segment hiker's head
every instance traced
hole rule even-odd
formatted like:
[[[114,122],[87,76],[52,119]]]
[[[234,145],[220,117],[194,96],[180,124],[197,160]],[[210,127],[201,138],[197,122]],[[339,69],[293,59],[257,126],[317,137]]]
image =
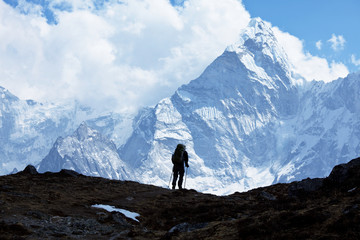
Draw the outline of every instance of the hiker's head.
[[[186,147],[186,146],[182,144],[178,144],[176,148],[176,149],[181,151],[185,151]]]

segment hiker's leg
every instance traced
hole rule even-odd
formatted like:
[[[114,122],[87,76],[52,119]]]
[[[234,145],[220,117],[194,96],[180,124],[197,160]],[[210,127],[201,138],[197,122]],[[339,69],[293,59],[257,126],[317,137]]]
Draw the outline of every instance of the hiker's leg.
[[[180,174],[178,183],[179,189],[182,189],[182,185],[184,174],[184,169],[181,169],[179,172],[179,176]]]
[[[175,188],[178,176],[178,171],[174,171],[173,174],[173,179],[172,186],[174,190]]]

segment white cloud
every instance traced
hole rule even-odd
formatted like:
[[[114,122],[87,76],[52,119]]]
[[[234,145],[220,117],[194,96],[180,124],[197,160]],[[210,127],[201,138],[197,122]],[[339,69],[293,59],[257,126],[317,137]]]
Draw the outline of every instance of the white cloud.
[[[345,38],[341,35],[337,36],[334,34],[332,34],[332,37],[327,41],[331,43],[331,47],[334,51],[338,51],[344,49],[345,43],[346,42]]]
[[[21,14],[0,0],[0,85],[5,87],[23,99],[48,100],[75,98],[84,103],[94,104],[103,107],[111,103],[111,107],[116,106],[117,110],[133,110],[140,106],[154,104],[164,97],[170,95],[182,84],[195,78],[230,44],[235,41],[239,33],[247,24],[250,18],[240,1],[234,0],[187,0],[183,7],[173,8],[167,0],[129,0],[120,2],[114,1],[106,2],[101,9],[95,7],[92,0],[63,1],[56,0],[49,3],[51,6],[62,5],[72,6],[73,11],[69,12],[53,8],[57,17],[58,25],[48,25],[36,5],[26,5],[27,15]]]
[[[351,62],[356,66],[360,66],[360,59],[356,59],[356,57],[353,53],[351,56]]]
[[[283,32],[276,27],[273,27],[273,30],[278,40],[283,47],[287,54],[290,61],[294,67],[296,71],[302,75],[305,79],[309,81],[314,80],[322,80],[328,82],[336,79],[340,77],[345,77],[349,72],[346,66],[342,63],[331,62],[330,65],[326,59],[311,55],[310,53],[304,51],[304,47],[302,41],[296,37],[287,33]]]
[[[321,50],[322,46],[322,41],[320,40],[316,42],[316,48],[319,50]]]
[[[170,95],[181,85],[199,76],[204,69],[231,44],[236,41],[240,32],[247,24],[250,19],[249,14],[238,0],[186,0],[184,6],[175,8],[171,6],[168,0],[130,0],[105,2],[102,8],[95,7],[92,0],[57,0],[49,2],[57,17],[58,25],[49,25],[42,16],[37,6],[23,4],[29,15],[23,15],[0,0],[0,85],[7,88],[22,99],[48,100],[55,101],[59,99],[75,98],[81,102],[100,108],[108,108],[118,111],[136,110],[139,106],[155,104],[162,98]],[[315,79],[329,81],[345,75],[349,72],[343,64],[334,62],[329,64],[326,59],[316,57],[304,52],[303,45],[298,38],[274,28],[292,63],[297,71],[309,80]],[[72,11],[61,11],[54,6],[58,5],[71,6]],[[342,38],[337,37],[338,41],[340,47]]]

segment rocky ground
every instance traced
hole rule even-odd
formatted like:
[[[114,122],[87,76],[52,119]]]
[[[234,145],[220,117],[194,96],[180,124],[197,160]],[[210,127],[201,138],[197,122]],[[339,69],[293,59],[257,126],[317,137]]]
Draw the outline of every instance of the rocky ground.
[[[279,184],[242,193],[237,193],[227,196],[218,196],[200,193],[193,190],[173,190],[127,181],[118,181],[84,176],[68,170],[55,173],[38,174],[34,168],[30,166],[20,173],[0,177],[0,239],[360,239],[360,157],[345,164],[336,166],[328,178],[322,179],[307,179],[289,184]],[[118,212],[108,212],[102,209],[91,207],[96,204],[104,204],[131,211],[140,214],[136,221]]]

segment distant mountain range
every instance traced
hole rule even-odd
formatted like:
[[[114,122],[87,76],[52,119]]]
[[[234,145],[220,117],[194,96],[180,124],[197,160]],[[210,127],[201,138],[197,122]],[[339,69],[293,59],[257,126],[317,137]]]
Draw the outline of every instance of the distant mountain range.
[[[82,106],[75,102],[59,103],[55,104],[51,103],[40,103],[30,100],[22,100],[18,98],[5,89],[0,86],[0,176],[11,172],[15,172],[29,164],[37,165],[48,153],[54,143],[59,136],[65,137],[72,134],[78,128],[80,124],[86,120],[88,125],[97,130],[107,137],[112,139],[116,144],[120,145],[130,135],[132,130],[131,125],[132,119],[132,115],[122,115],[113,113],[97,116],[90,108]]]
[[[63,169],[70,169],[81,173],[85,175],[103,177],[113,179],[129,179],[131,171],[121,159],[117,153],[115,143],[107,138],[102,136],[99,132],[91,129],[83,122],[77,130],[76,130],[74,134],[65,138],[59,137],[48,155],[43,159],[39,167],[40,172],[50,171],[57,172]]]
[[[269,24],[256,17],[239,37],[238,41],[229,47],[207,67],[200,77],[181,87],[170,97],[162,100],[155,106],[142,109],[135,117],[116,114],[94,116],[91,110],[77,105],[55,106],[20,100],[2,88],[1,115],[2,126],[0,130],[2,154],[0,158],[1,174],[6,174],[16,167],[23,168],[27,163],[38,164],[39,171],[57,171],[62,168],[69,168],[88,175],[119,179],[127,179],[163,186],[168,184],[172,166],[170,159],[172,153],[178,143],[186,144],[190,160],[187,184],[200,191],[222,194],[245,190],[274,183],[298,180],[308,177],[326,177],[335,165],[356,157],[360,154],[360,74],[356,73],[329,83],[319,82],[306,82],[290,63],[285,52],[277,40]]]

